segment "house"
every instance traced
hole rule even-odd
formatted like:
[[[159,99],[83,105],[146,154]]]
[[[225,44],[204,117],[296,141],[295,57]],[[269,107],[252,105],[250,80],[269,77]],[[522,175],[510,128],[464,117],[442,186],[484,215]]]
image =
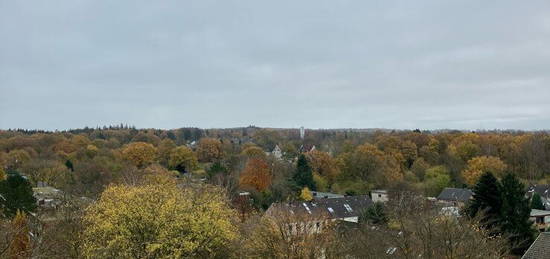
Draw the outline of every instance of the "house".
[[[332,193],[324,192],[312,191],[313,198],[316,200],[323,199],[340,198],[346,197],[344,195]]]
[[[530,220],[532,220],[535,225],[540,231],[544,231],[548,229],[550,226],[550,211],[542,210],[532,209],[530,215]]]
[[[41,184],[41,187],[37,187],[33,188],[33,195],[37,201],[37,203],[40,207],[47,208],[55,208],[61,204],[64,196],[63,192],[55,188]]]
[[[451,206],[462,207],[469,201],[471,200],[473,196],[473,192],[472,191],[468,189],[456,188],[446,188],[438,195],[437,200],[440,203]]]
[[[527,193],[526,195],[530,198],[532,198],[533,194],[536,193],[541,197],[542,202],[546,209],[546,210],[550,210],[550,185],[544,185],[541,184],[537,185],[532,185],[528,187]]]
[[[302,201],[275,203],[270,206],[266,212],[266,215],[276,216],[281,214],[294,215],[300,216],[305,221],[321,220],[339,221],[352,222],[357,223],[361,213],[373,204],[371,198],[367,195],[363,195],[361,196],[350,196],[335,198],[315,199],[311,201]]]
[[[372,190],[371,193],[371,197],[373,202],[381,202],[383,203],[388,201],[389,199],[387,190]]]
[[[550,232],[542,232],[533,243],[522,257],[522,259],[549,259],[550,257]]]
[[[271,151],[271,155],[273,155],[276,159],[281,160],[283,155],[282,151],[279,146],[280,145],[276,145],[272,152]]]

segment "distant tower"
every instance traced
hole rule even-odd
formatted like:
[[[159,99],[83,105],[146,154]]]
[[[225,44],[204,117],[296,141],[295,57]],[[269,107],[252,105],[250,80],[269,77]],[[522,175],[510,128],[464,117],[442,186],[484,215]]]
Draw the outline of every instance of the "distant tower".
[[[302,126],[300,129],[300,138],[303,140],[305,136],[305,128]]]

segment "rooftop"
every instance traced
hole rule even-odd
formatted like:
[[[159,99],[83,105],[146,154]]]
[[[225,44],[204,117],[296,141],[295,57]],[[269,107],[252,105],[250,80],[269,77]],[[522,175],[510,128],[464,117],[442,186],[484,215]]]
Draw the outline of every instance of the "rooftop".
[[[472,197],[473,196],[473,192],[472,191],[468,189],[454,188],[445,188],[439,195],[437,198],[438,200],[447,201],[454,201],[465,202],[469,201]]]
[[[532,245],[529,248],[523,256],[522,259],[545,259],[549,258],[550,254],[550,232],[543,232],[539,234],[539,235]]]

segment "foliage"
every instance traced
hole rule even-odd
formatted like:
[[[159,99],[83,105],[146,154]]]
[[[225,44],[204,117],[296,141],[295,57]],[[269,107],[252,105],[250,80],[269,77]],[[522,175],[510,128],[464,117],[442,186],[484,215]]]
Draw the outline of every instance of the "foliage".
[[[339,170],[337,166],[336,162],[327,152],[323,152],[318,150],[312,150],[314,151],[306,152],[306,156],[311,167],[313,172],[323,177],[327,180],[329,184],[332,184],[336,179],[339,173]]]
[[[123,157],[131,162],[139,168],[145,167],[155,161],[157,155],[157,151],[155,147],[149,143],[141,142],[133,142],[125,147],[122,152]]]
[[[185,173],[194,170],[198,165],[198,161],[196,156],[193,151],[189,148],[185,146],[180,146],[171,151],[169,158],[168,165],[171,169],[176,170],[181,173]]]
[[[514,254],[521,255],[526,251],[534,240],[534,231],[530,217],[531,209],[529,205],[529,200],[525,196],[525,186],[518,180],[514,174],[509,173],[501,180],[501,187],[502,206],[500,216],[500,222],[501,229],[509,239],[510,245]]]
[[[246,148],[241,152],[241,155],[243,155],[249,158],[253,158],[264,159],[266,158],[266,153],[260,147],[256,146],[250,146]]]
[[[383,203],[377,202],[376,202],[362,213],[359,220],[361,222],[367,222],[375,225],[384,224],[388,223],[388,217],[387,217]]]
[[[32,212],[36,210],[36,200],[33,196],[33,191],[29,181],[22,176],[18,173],[14,172],[15,173],[9,173],[7,179],[0,181],[0,206],[3,210],[3,216],[9,218],[10,218],[16,215],[17,211]]]
[[[311,190],[316,190],[315,182],[313,180],[313,175],[312,170],[304,154],[301,154],[298,159],[296,169],[296,171],[293,177],[293,179],[298,187],[302,188],[303,187],[307,187]]]
[[[545,210],[545,208],[543,204],[541,196],[537,193],[535,192],[532,197],[531,200],[531,209]]]
[[[241,174],[240,178],[240,182],[241,186],[247,186],[251,187],[260,192],[267,190],[271,183],[272,178],[269,166],[264,160],[258,159],[250,159],[247,163],[245,168]]]
[[[29,233],[28,221],[25,213],[18,210],[11,224],[12,230],[12,235],[11,241],[9,247],[9,254],[10,258],[15,259],[20,259],[29,258],[31,248],[31,244],[30,240]]]
[[[479,157],[475,157],[468,161],[467,168],[462,172],[462,176],[465,180],[467,184],[472,185],[476,183],[478,179],[483,173],[488,172],[492,173],[495,177],[500,177],[507,167],[505,163],[501,161],[498,157],[488,156],[481,156]]]
[[[426,195],[434,197],[438,195],[443,189],[451,184],[451,179],[449,170],[444,166],[438,166],[427,169],[425,175],[425,179],[424,186]]]
[[[301,191],[300,194],[300,198],[305,201],[309,201],[313,200],[313,195],[309,188],[308,187],[304,187]]]
[[[86,226],[84,233],[84,240],[83,251],[86,258],[176,258],[203,257],[218,258],[226,257],[231,241],[238,237],[233,221],[236,212],[229,208],[222,190],[214,187],[192,188],[178,188],[174,182],[164,180],[164,183],[149,183],[138,186],[112,185],[105,190],[98,201],[87,209],[84,219]]]
[[[199,142],[197,149],[197,154],[199,161],[204,162],[214,162],[214,161],[222,158],[224,153],[223,154],[222,144],[218,139],[210,138],[202,138]]]
[[[479,179],[473,189],[473,199],[469,203],[466,212],[470,218],[474,218],[477,216],[481,217],[481,222],[486,229],[494,229],[499,223],[498,221],[502,206],[501,193],[501,185],[491,172],[485,172]]]

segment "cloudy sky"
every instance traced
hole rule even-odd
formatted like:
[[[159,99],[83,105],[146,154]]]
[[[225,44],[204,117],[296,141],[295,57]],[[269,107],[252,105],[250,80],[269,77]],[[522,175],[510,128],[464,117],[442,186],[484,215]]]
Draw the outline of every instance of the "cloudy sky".
[[[348,128],[495,129],[550,129],[550,1],[408,1],[336,1],[332,0],[222,1],[51,0],[33,1],[0,0],[0,128],[23,128],[58,129],[125,123],[142,128],[215,127],[231,127],[253,125],[271,127]]]

